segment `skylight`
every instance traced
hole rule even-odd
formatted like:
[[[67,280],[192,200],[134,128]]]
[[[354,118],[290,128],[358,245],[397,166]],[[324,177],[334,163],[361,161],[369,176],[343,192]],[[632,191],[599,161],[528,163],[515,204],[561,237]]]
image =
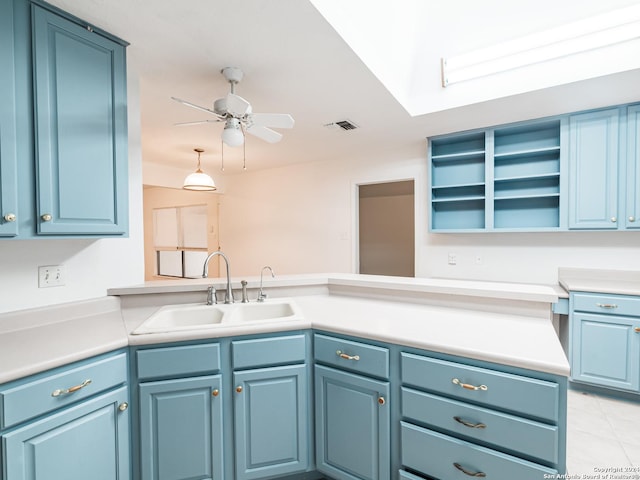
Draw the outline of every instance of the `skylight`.
[[[560,2],[548,0],[522,0],[517,2],[462,0],[448,2],[432,0],[309,0],[411,116],[415,116],[640,68],[640,2],[636,0],[564,0]]]

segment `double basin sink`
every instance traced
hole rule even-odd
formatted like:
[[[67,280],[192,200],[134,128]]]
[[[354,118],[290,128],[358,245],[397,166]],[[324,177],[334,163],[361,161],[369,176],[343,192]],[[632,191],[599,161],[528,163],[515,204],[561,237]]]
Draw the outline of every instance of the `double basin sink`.
[[[203,304],[192,304],[170,305],[162,307],[141,324],[132,334],[136,335],[200,329],[210,329],[270,322],[303,320],[299,308],[292,299],[283,299],[270,299],[265,302],[222,304],[209,305]]]

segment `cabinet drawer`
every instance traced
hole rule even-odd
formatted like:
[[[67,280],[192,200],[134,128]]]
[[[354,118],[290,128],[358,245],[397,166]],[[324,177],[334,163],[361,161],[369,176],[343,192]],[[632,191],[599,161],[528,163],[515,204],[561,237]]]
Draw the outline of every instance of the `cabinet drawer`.
[[[137,372],[139,380],[166,377],[189,375],[198,375],[214,373],[220,370],[220,348],[218,344],[205,344],[201,345],[194,345],[138,350],[136,354],[137,364]]]
[[[306,358],[306,344],[304,335],[297,335],[293,336],[264,338],[236,341],[232,342],[232,354],[233,368],[238,369],[258,367],[281,364],[300,363],[304,362]]]
[[[447,361],[402,352],[401,371],[403,384],[496,409],[506,410],[510,412],[552,422],[557,422],[559,407],[559,387],[557,383]]]
[[[355,342],[327,336],[316,333],[314,341],[314,357],[316,361],[337,367],[344,370],[350,370],[356,372],[379,377],[385,379],[389,377],[389,353],[388,349],[359,342]]]
[[[11,427],[24,421],[78,401],[126,382],[127,378],[127,366],[126,353],[121,353],[114,356],[88,362],[79,363],[58,369],[7,385],[0,389],[0,429]]]
[[[619,295],[591,294],[592,293],[572,293],[573,306],[573,310],[585,312],[627,316],[633,316],[640,317],[640,297],[635,297]]]
[[[479,441],[485,444],[552,463],[557,463],[558,443],[558,428],[518,417],[402,387],[402,417],[409,419],[448,433],[474,441]]]
[[[464,441],[406,423],[401,422],[402,465],[421,472],[430,477],[446,479],[470,476],[499,479],[540,480],[546,474],[554,474],[558,471],[549,468]]]
[[[399,470],[399,478],[402,480],[423,480],[423,478],[412,474],[403,470]]]

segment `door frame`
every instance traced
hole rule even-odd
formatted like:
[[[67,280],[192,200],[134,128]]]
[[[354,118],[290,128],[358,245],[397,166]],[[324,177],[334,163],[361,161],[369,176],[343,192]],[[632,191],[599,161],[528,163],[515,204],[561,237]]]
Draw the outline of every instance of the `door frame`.
[[[419,200],[423,198],[423,190],[416,176],[387,176],[365,179],[351,181],[352,211],[351,225],[352,231],[352,242],[351,249],[352,267],[351,269],[353,273],[360,274],[359,229],[359,211],[360,207],[359,196],[359,190],[360,186],[408,181],[412,181],[414,186],[414,277],[418,277],[418,266],[421,265],[418,244],[419,246],[419,235],[422,230],[422,223],[418,221],[421,218],[426,218],[426,211],[421,207],[427,203]]]

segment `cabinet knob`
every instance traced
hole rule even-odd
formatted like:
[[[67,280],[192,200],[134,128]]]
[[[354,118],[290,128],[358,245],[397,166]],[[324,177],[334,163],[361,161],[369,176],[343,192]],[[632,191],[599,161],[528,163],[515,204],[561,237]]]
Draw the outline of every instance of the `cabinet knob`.
[[[379,406],[380,405],[385,405],[386,401],[384,397],[380,396],[378,399]]]
[[[612,223],[616,223],[617,221],[617,217],[613,216],[614,217],[610,217],[612,218],[610,219]]]
[[[635,327],[634,330],[636,333],[640,333],[640,327]]]
[[[237,386],[236,388],[236,392],[239,393],[241,393],[243,391],[243,387],[241,386]]]
[[[629,222],[635,222],[635,217],[633,216],[631,216],[628,218]]]
[[[49,214],[43,214],[42,216],[41,214],[41,219],[46,222],[50,221],[52,220],[52,216]]]
[[[126,411],[127,410],[129,405],[128,404],[127,402],[123,402],[118,406],[118,410],[122,412]]]
[[[5,215],[4,216],[4,220],[8,222],[14,222],[16,219],[16,215],[13,213],[9,213]]]
[[[218,389],[214,389],[212,392],[212,396],[215,397],[217,397],[219,395],[219,391]]]

